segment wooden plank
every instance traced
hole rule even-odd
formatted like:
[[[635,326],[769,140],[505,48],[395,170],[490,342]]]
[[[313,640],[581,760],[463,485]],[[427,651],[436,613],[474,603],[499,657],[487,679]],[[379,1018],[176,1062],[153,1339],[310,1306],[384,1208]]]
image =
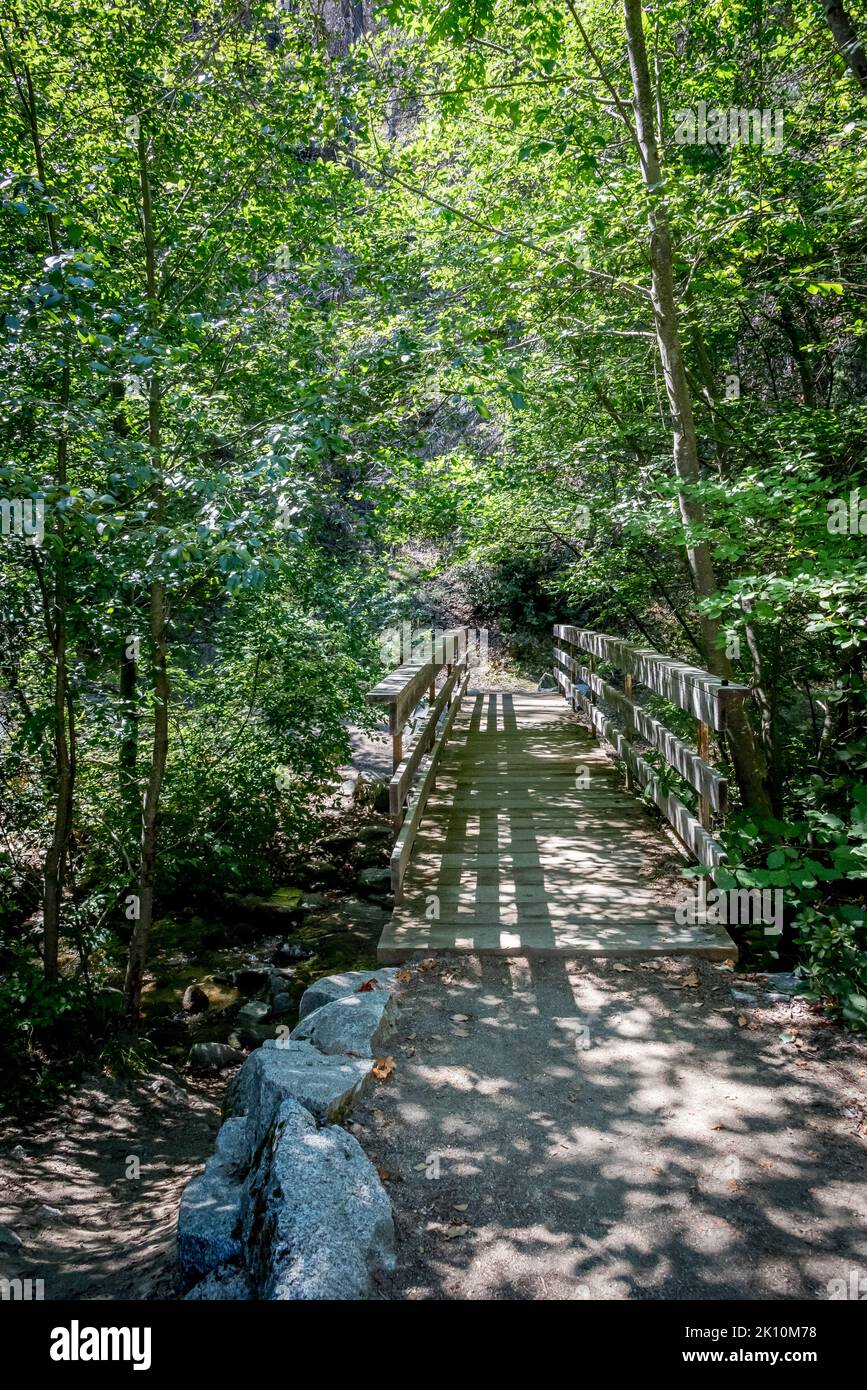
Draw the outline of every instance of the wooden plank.
[[[536,831],[540,835],[550,835],[560,828],[567,839],[598,826],[602,835],[606,835],[608,826],[613,831],[628,825],[642,825],[649,822],[646,802],[635,800],[632,807],[624,809],[621,802],[607,799],[603,802],[590,800],[575,808],[565,817],[555,809],[554,814],[546,814],[544,808],[528,807],[512,808],[501,803],[486,810],[469,804],[452,813],[450,805],[442,801],[434,803],[429,799],[426,820],[430,834],[464,835],[474,838],[480,834],[507,834],[514,831]]]
[[[492,854],[494,862],[469,869],[463,862],[427,872],[418,870],[413,859],[411,891],[436,892],[441,895],[443,912],[447,903],[461,903],[471,911],[477,905],[528,903],[538,903],[554,916],[564,903],[572,906],[615,898],[632,912],[640,901],[659,902],[658,896],[647,888],[637,890],[628,885],[637,880],[636,866],[640,861],[620,861],[606,879],[599,876],[600,856],[591,856],[559,869],[550,864],[519,866],[501,865]]]
[[[431,657],[405,663],[387,676],[366,694],[367,703],[389,705],[389,727],[392,734],[400,733],[406,723],[410,714],[443,667],[456,661],[467,650],[468,628],[449,630],[434,641]]]
[[[620,807],[624,796],[622,788],[611,784],[600,790],[578,789],[556,795],[542,794],[532,787],[511,786],[498,793],[495,788],[482,788],[464,784],[454,789],[440,790],[432,802],[431,811],[446,808],[453,810],[456,816],[482,812],[492,815],[496,813],[512,816],[520,812],[538,817],[548,814],[565,822],[559,808],[568,806],[571,814],[592,810],[597,814]]]
[[[601,894],[577,903],[558,903],[540,889],[538,901],[523,901],[517,904],[492,898],[488,901],[480,901],[472,894],[463,900],[454,898],[447,890],[431,888],[429,892],[403,897],[401,921],[415,916],[424,921],[427,901],[432,895],[439,899],[440,922],[460,924],[462,920],[481,925],[491,922],[504,927],[540,923],[560,924],[586,920],[601,910],[615,915],[624,911],[623,897],[611,893],[606,900]],[[660,906],[648,896],[631,899],[628,904],[631,913],[652,914]],[[660,914],[661,923],[674,922],[671,910]]]
[[[394,920],[383,930],[377,953],[382,964],[397,963],[409,959],[417,952],[428,954],[433,951],[517,957],[579,956],[586,955],[616,958],[651,958],[664,955],[687,955],[719,960],[737,960],[737,948],[723,927],[676,927],[652,916],[642,922],[603,921],[595,914],[566,924],[529,924],[516,929],[503,929],[498,922],[461,926],[439,923]]]
[[[516,888],[545,885],[555,892],[575,889],[585,871],[599,881],[624,881],[625,872],[643,868],[645,857],[639,845],[634,846],[630,852],[612,855],[599,846],[580,854],[570,855],[568,859],[555,852],[523,853],[520,847],[512,847],[506,859],[502,846],[492,846],[466,858],[458,849],[440,851],[422,847],[422,836],[417,836],[412,863],[412,881],[414,886],[439,882],[445,887],[475,888],[500,886],[509,894]],[[642,880],[637,875],[634,881],[640,884]]]
[[[366,694],[367,702],[371,704],[387,704],[389,708],[389,727],[392,734],[400,733],[407,721],[408,715],[419,701],[440,667],[431,661],[423,663],[407,663],[393,672]]]
[[[440,866],[491,867],[499,864],[506,872],[524,868],[571,869],[578,865],[601,859],[614,861],[629,856],[629,852],[617,849],[623,845],[623,836],[614,834],[609,840],[592,837],[592,849],[580,850],[574,841],[570,845],[547,849],[541,846],[476,846],[449,848],[436,848],[424,851],[418,850],[413,860],[414,871],[435,870]],[[639,862],[646,846],[639,840],[633,843],[633,857]]]
[[[700,786],[699,807],[699,821],[706,830],[712,830],[712,811],[714,807],[713,798],[708,796]],[[704,760],[709,754],[710,732],[708,726],[702,721],[697,721],[697,746],[699,754]]]
[[[654,825],[644,811],[639,817],[627,819],[608,818],[600,822],[595,816],[588,816],[578,823],[570,817],[571,838],[565,828],[558,834],[555,827],[498,825],[490,829],[459,825],[457,830],[439,823],[432,823],[426,815],[422,827],[416,839],[416,854],[428,852],[463,852],[473,854],[481,850],[489,851],[516,850],[533,851],[540,854],[561,852],[564,847],[573,844],[575,836],[585,832],[588,844],[598,843],[592,833],[598,826],[603,835],[611,835],[628,840],[627,831],[652,832]]]

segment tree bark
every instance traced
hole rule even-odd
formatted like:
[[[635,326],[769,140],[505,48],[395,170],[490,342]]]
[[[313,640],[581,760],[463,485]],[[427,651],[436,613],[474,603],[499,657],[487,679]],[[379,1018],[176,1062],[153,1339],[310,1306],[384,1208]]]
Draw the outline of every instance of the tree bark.
[[[653,101],[643,26],[641,0],[623,0],[626,32],[642,178],[646,189],[650,238],[651,292],[658,348],[664,376],[673,434],[673,464],[679,483],[679,509],[687,537],[687,556],[698,599],[712,597],[718,589],[709,543],[700,536],[705,526],[704,506],[694,493],[701,480],[692,398],[685,368],[674,284],[673,252],[653,114]],[[728,742],[743,803],[765,813],[771,810],[763,758],[744,709],[734,705],[728,716]],[[725,680],[734,677],[728,658],[718,645],[720,626],[712,617],[700,616],[702,643],[708,668]]]
[[[153,914],[158,838],[158,812],[169,747],[168,617],[166,588],[163,580],[156,576],[150,585],[150,638],[153,664],[154,714],[151,760],[143,807],[136,916],[130,943],[125,985],[127,1026],[135,1030],[140,1019],[142,986]],[[137,137],[149,315],[154,320],[157,308],[157,260],[147,143],[143,128]],[[165,511],[165,496],[161,472],[161,395],[158,377],[155,371],[150,384],[148,411],[148,435],[154,478],[152,488],[155,528],[162,527]]]
[[[827,0],[823,7],[829,27],[840,52],[862,89],[867,93],[867,53],[843,4],[835,0]]]
[[[119,688],[122,728],[118,760],[118,786],[125,819],[124,850],[130,872],[129,892],[134,892],[133,881],[141,838],[141,805],[137,774],[138,752],[138,713],[136,700],[138,664],[128,638],[124,636],[121,647],[119,671]]]
[[[75,774],[75,710],[68,678],[65,539],[63,517],[57,513],[57,544],[54,550],[54,582],[52,595],[35,552],[33,558],[43,606],[46,631],[54,669],[53,713],[53,737],[57,788],[51,840],[46,852],[43,869],[43,967],[46,978],[52,982],[58,978],[61,911],[74,800]],[[1,43],[29,131],[39,181],[47,193],[48,186],[35,92],[30,68],[25,62],[18,71],[4,32]],[[59,393],[60,426],[58,433],[55,475],[56,486],[62,490],[68,482],[68,415],[71,387],[71,374],[67,343],[64,354]],[[56,215],[46,212],[48,241],[52,256],[61,256],[61,245]]]

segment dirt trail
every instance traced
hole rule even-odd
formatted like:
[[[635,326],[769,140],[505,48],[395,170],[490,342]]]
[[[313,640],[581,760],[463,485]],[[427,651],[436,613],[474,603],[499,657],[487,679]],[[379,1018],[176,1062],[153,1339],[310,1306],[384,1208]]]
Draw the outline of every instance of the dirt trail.
[[[63,1107],[29,1128],[25,1138],[6,1131],[0,1145],[0,1225],[15,1232],[22,1242],[19,1250],[0,1249],[0,1276],[44,1279],[44,1299],[146,1299],[174,1297],[174,1243],[178,1204],[183,1187],[203,1166],[212,1150],[226,1080],[187,1081],[166,1072],[129,1083],[101,1078],[83,1084]]]
[[[399,1268],[381,1291],[386,1298],[481,1299],[827,1299],[829,1280],[867,1271],[867,1047],[822,1022],[800,1001],[744,1008],[731,999],[732,974],[719,966],[686,959],[623,963],[453,957],[413,972],[402,994],[394,1073],[355,1114],[363,1147],[387,1175],[399,1233]]]
[[[749,1007],[732,1002],[732,975],[707,962],[535,962],[455,957],[412,969],[402,989],[394,1072],[347,1121],[385,1175],[398,1230],[399,1269],[379,1290],[387,1299],[825,1299],[829,1281],[867,1272],[867,1046],[826,1025],[799,1002]],[[23,1241],[18,1251],[0,1250],[0,1274],[45,1279],[45,1299],[174,1298],[174,1234],[179,1194],[211,1153],[226,1079],[187,1081],[166,1072],[134,1082],[91,1080],[25,1139],[6,1132],[0,1140],[0,1223]],[[141,1161],[140,1177],[127,1177],[131,1155]]]

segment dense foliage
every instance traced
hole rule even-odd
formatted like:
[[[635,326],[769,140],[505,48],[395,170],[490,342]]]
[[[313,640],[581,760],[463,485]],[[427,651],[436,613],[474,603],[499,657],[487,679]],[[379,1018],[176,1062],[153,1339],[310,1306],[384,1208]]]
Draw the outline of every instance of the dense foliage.
[[[783,887],[788,910],[784,953],[799,952],[812,990],[854,1026],[867,1026],[865,643],[867,639],[867,322],[863,276],[867,209],[867,85],[856,47],[843,48],[813,0],[654,6],[497,0],[337,5],[129,0],[11,0],[2,23],[0,265],[1,490],[44,535],[0,535],[1,944],[7,974],[0,1029],[13,1030],[11,1000],[31,1031],[68,1006],[104,933],[134,934],[126,989],[134,1020],[154,907],[180,891],[266,886],[275,838],[303,836],[318,793],[347,755],[346,723],[360,719],[382,629],[415,604],[498,630],[521,660],[543,670],[551,621],[581,621],[730,673],[754,688],[747,729],[715,755],[733,760],[744,803],[727,830],[733,884]],[[642,26],[653,103],[640,112],[635,25]],[[867,31],[863,2],[844,11],[854,39]],[[677,312],[658,312],[667,274]],[[32,987],[40,953],[49,985]]]

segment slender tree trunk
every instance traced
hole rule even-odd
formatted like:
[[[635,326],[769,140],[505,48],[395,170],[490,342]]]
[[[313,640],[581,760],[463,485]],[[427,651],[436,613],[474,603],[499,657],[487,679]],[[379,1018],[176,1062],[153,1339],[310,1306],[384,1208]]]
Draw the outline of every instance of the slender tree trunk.
[[[843,4],[836,0],[826,0],[823,6],[828,24],[839,50],[862,89],[867,93],[867,54],[850,17]]]
[[[57,979],[62,898],[66,872],[67,852],[71,828],[75,779],[75,734],[74,711],[68,680],[67,659],[66,598],[62,522],[58,522],[58,547],[55,561],[54,616],[48,627],[53,633],[54,677],[53,721],[57,790],[52,838],[45,858],[43,908],[43,964],[46,977],[50,980]],[[58,483],[66,483],[65,457],[62,469],[58,468]],[[68,391],[68,365],[64,371]]]
[[[154,578],[150,590],[150,639],[153,663],[154,719],[151,760],[143,807],[139,871],[137,914],[130,943],[126,977],[126,1008],[128,1025],[134,1028],[139,1020],[143,979],[153,915],[155,875],[157,858],[159,804],[168,755],[169,739],[168,618],[166,588],[162,578]],[[149,314],[153,320],[157,309],[157,279],[156,246],[146,138],[143,129],[138,136],[138,148]],[[154,371],[150,385],[148,415],[149,441],[154,478],[152,489],[155,525],[158,529],[164,522],[165,498],[161,474],[161,396],[159,379]]]
[[[685,368],[674,285],[673,255],[653,113],[653,102],[642,18],[641,0],[624,0],[624,13],[642,177],[646,188],[650,237],[651,293],[658,345],[672,424],[674,469],[679,482],[679,509],[687,535],[687,556],[698,599],[711,597],[718,589],[710,547],[701,534],[705,526],[704,507],[694,493],[701,479],[692,399]],[[744,709],[736,705],[729,712],[728,735],[733,764],[743,801],[761,811],[770,812],[764,761]],[[727,655],[717,646],[720,633],[719,623],[703,614],[700,619],[702,643],[708,668],[727,681],[734,675]]]
[[[159,803],[168,754],[168,717],[170,693],[167,666],[167,616],[165,587],[162,582],[155,582],[151,589],[150,632],[153,652],[155,708],[151,763],[143,807],[138,890],[138,915],[135,920],[130,944],[126,978],[127,1021],[134,1026],[140,1017],[141,996],[150,932],[153,920],[155,874],[157,858]]]
[[[62,902],[74,799],[75,775],[75,712],[68,676],[66,568],[65,534],[62,517],[58,515],[55,547],[53,551],[54,584],[52,594],[40,563],[34,554],[34,566],[39,584],[54,672],[53,713],[53,737],[57,788],[51,841],[46,852],[43,873],[43,968],[48,980],[57,980]],[[25,62],[19,72],[5,36],[2,32],[3,51],[26,120],[33,149],[38,178],[46,192],[48,185],[36,98],[30,68]],[[60,412],[55,475],[57,488],[64,489],[68,480],[68,413],[72,383],[68,349],[65,347],[58,403]],[[46,212],[48,240],[52,256],[61,256],[60,236],[55,213]]]
[[[791,346],[793,359],[801,384],[803,404],[811,409],[817,406],[817,395],[814,372],[803,342],[803,338],[788,304],[782,303],[780,310],[780,324]]]
[[[138,713],[136,701],[138,666],[134,647],[129,638],[124,637],[120,653],[119,676],[119,688],[122,728],[118,760],[118,788],[124,812],[124,851],[130,871],[129,893],[133,893],[137,859],[141,838],[141,820],[142,810],[137,776],[138,754]]]

